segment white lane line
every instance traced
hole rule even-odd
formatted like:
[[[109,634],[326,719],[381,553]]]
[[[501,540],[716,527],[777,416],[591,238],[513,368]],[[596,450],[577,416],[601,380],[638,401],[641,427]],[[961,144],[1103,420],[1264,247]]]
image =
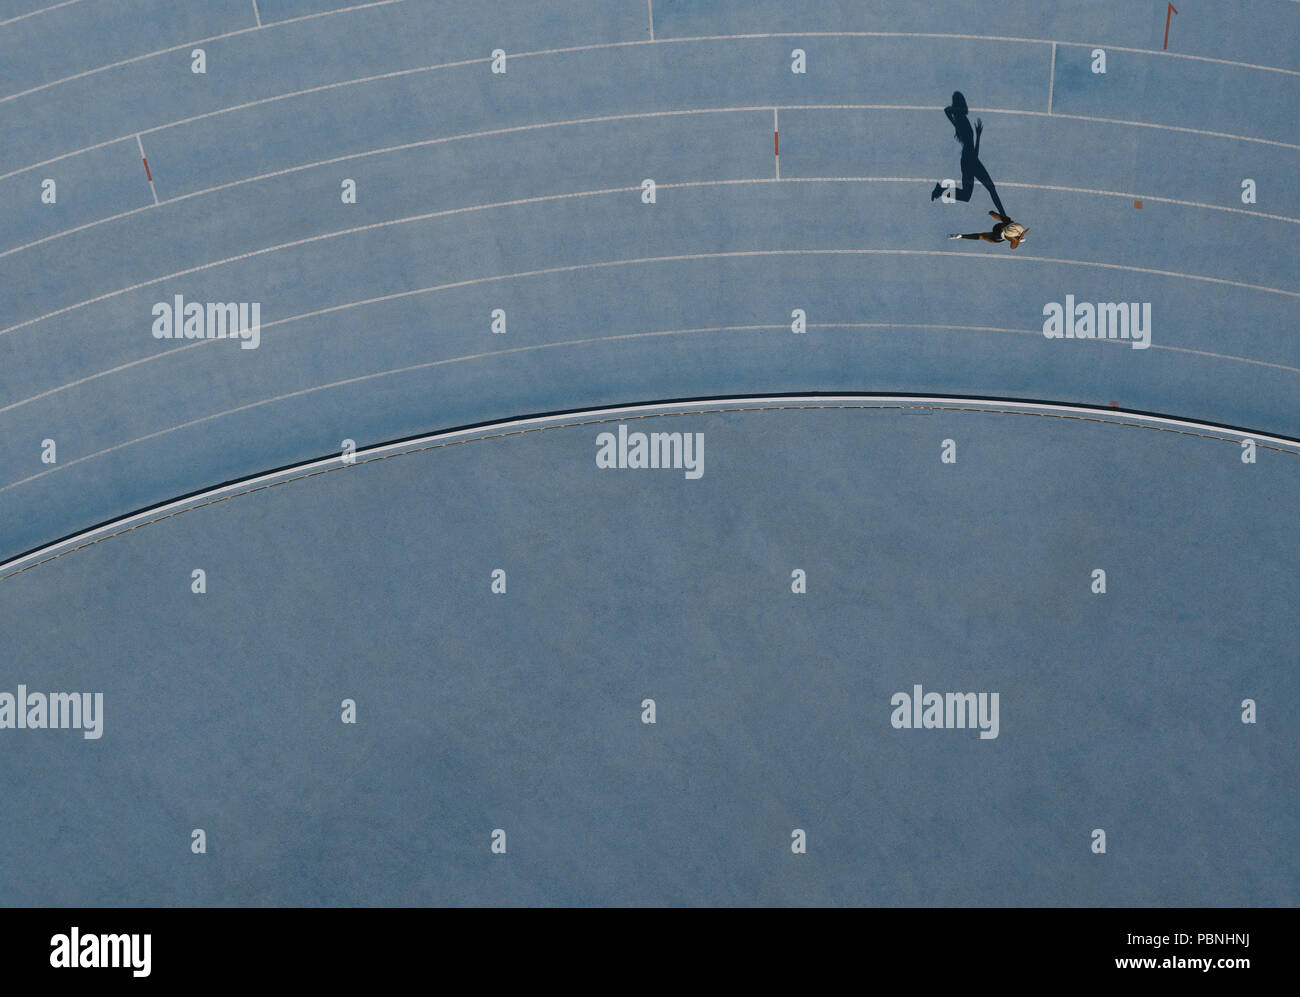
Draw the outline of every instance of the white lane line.
[[[1160,57],[1178,58],[1232,66],[1240,68],[1300,76],[1300,70],[1169,51],[1129,47],[1097,42],[1083,42],[1031,37],[922,32],[840,31],[818,32],[799,32],[753,33],[658,39],[659,43],[678,41],[695,42],[701,41],[820,37],[911,38],[947,39],[967,41],[1016,43],[1042,45],[1056,45],[1085,48],[1097,48]]]
[[[157,352],[72,381],[10,404],[0,407],[0,414],[10,411],[97,379],[114,374],[181,352],[217,342],[204,339]],[[1014,333],[1040,336],[1041,331],[970,325],[942,325],[931,323],[809,323],[812,328],[909,328]],[[1222,354],[1191,348],[1152,343],[1150,348],[1167,351],[1190,354],[1275,369],[1300,374],[1300,367],[1235,355]],[[414,294],[427,293],[433,288],[379,298],[368,298],[319,311],[307,312],[264,323],[263,328],[287,324],[335,311],[364,306]],[[650,335],[669,335],[691,332],[768,328],[768,326],[728,326],[709,329],[674,330],[667,332],[636,334],[573,342],[602,342],[608,339],[631,338]],[[640,188],[626,188],[630,192]]]
[[[223,417],[292,398],[380,378],[434,367],[526,352],[596,343],[657,336],[678,335],[694,332],[718,331],[722,329],[734,330],[785,329],[784,325],[754,325],[750,326],[715,327],[710,329],[676,330],[648,333],[637,333],[516,347],[420,363],[357,376],[301,389],[256,401],[184,422],[68,461],[0,487],[0,493],[15,488],[53,473],[148,440]]]
[[[423,213],[310,236],[197,265],[98,295],[1,329],[1,336],[105,300],[184,276],[287,249],[364,232],[459,214],[522,205],[635,191],[640,187],[620,187],[552,195],[546,195]],[[849,254],[872,255],[975,256],[990,259],[995,257],[970,251],[905,250],[901,249],[820,249],[816,250],[774,250],[725,252],[717,254],[690,254],[679,257],[649,257],[636,260],[576,265],[580,268],[613,265],[618,262],[644,262],[751,255]],[[1300,292],[1203,275],[1095,261],[1037,257],[1020,253],[1015,259],[1075,266],[1085,266],[1180,278],[1278,294],[1300,298]],[[660,189],[721,186],[745,184],[799,182],[798,180],[763,178],[711,181],[694,181],[660,184]]]
[[[46,7],[35,10],[0,21],[0,27],[7,25],[50,11],[80,2],[80,0],[63,0],[63,2],[56,3]]]
[[[1182,277],[1219,283],[1234,283],[1218,279],[1120,265],[1024,256],[997,255],[969,252],[930,250],[864,249],[813,249],[809,250],[745,250],[649,257],[557,266],[529,271],[475,278],[392,293],[319,309],[295,316],[263,323],[263,329],[282,324],[378,303],[468,286],[561,273],[568,273],[635,265],[719,259],[786,256],[855,255],[901,255],[959,257],[981,261],[1017,261],[1086,266],[1142,272],[1161,276]],[[1300,297],[1300,292],[1278,291],[1289,296]],[[1252,288],[1269,291],[1277,291],[1271,288]]]
[[[760,34],[753,33],[669,38],[657,38],[652,35],[651,39],[601,43],[519,53],[514,58],[560,54],[634,45],[692,43],[780,38],[831,37],[919,38],[1062,45],[1077,47],[1096,47],[1146,55],[1186,59],[1291,75],[1300,75],[1300,71],[1278,67],[1189,54],[1094,43],[1073,42],[1047,39],[983,35],[903,32],[789,32]],[[247,33],[258,28],[245,28],[180,44],[84,71],[0,98],[0,103],[93,74],[191,47]],[[400,2],[406,0],[377,0],[347,7],[305,15],[271,23],[268,27]],[[437,65],[426,69],[442,68]]]
[[[561,415],[511,418],[467,429],[438,432],[396,443],[385,443],[363,448],[355,453],[358,464],[470,441],[496,439],[551,428],[569,428],[647,416],[819,408],[830,409],[926,409],[986,414],[1039,416],[1155,430],[1232,443],[1248,439],[1277,452],[1300,455],[1300,442],[1283,437],[1249,432],[1212,423],[1071,404],[916,395],[857,395],[715,398],[695,401],[650,403],[586,409]],[[344,468],[338,455],[309,461],[217,487],[111,521],[0,563],[0,581],[100,541],[199,507],[278,484]],[[353,380],[364,380],[391,372],[382,372]]]
[[[846,329],[925,329],[947,331],[991,332],[1042,337],[1042,329],[1031,330],[971,325],[947,325],[931,323],[913,323],[866,322],[860,323],[808,323],[808,328]],[[1151,343],[1148,348],[1169,352],[1193,355],[1269,368],[1300,374],[1300,367],[1234,355],[1223,354],[1187,347]],[[1131,346],[1127,340],[1096,340],[1095,342],[1127,347]]]
[[[477,138],[551,128],[669,116],[757,111],[762,107],[712,108],[633,113],[515,126],[417,141],[338,156],[260,174],[171,197],[157,203],[167,205],[243,185],[346,161]],[[1066,186],[1005,183],[1009,186],[1122,197],[1237,213],[1249,216],[1294,223],[1300,220],[1288,216],[1139,193],[1127,193]],[[144,206],[80,225],[0,252],[1,258],[89,228],[135,214],[149,207]],[[799,182],[822,181],[826,182],[883,181],[930,183],[930,178],[839,177],[780,178],[778,157],[776,178]],[[825,109],[818,105],[805,106],[796,109]],[[773,108],[775,126],[778,110]],[[887,109],[915,109],[894,106]],[[938,108],[915,108],[919,110],[934,110]],[[886,109],[882,105],[870,109]]]
[[[1136,127],[1150,128],[1268,145],[1300,151],[1300,145],[1272,140],[1186,127],[1085,115],[1015,109],[1003,108],[978,108],[984,113],[1057,118]],[[866,105],[838,104],[834,105],[780,105],[785,110],[942,110],[934,107],[899,105]]]
[[[252,4],[255,15],[256,23],[257,27],[262,27],[262,23],[258,6],[258,0],[252,0]]]
[[[921,37],[967,39],[1016,42],[1031,44],[1052,44],[1051,40],[1006,38],[990,36],[942,35],[916,33],[816,32],[797,35],[786,33],[775,35],[727,35],[600,43],[512,54],[513,59],[639,46],[780,37],[856,36],[887,37]],[[199,114],[142,130],[143,135],[219,115],[296,97],[333,89],[439,70],[490,62],[490,57],[479,57],[389,72],[297,90]],[[1165,125],[1072,115],[1076,119],[1168,129],[1250,142],[1256,142],[1300,150],[1300,145],[1246,136]],[[0,175],[1,179],[104,146],[120,139],[113,139],[56,156]],[[1045,114],[1046,113],[1006,109],[984,108],[987,113]],[[332,11],[274,23],[273,26],[358,8],[345,8],[339,11]],[[1118,51],[1131,51],[1157,55],[1175,54],[1110,46]],[[255,26],[215,37],[222,38],[259,30]],[[821,105],[828,108],[864,108],[872,105]],[[361,7],[376,6],[405,0],[381,0]],[[29,90],[0,99],[0,103],[34,91]],[[66,79],[75,79],[100,70],[91,70]],[[1300,71],[1276,69],[1274,71],[1300,75]],[[42,85],[38,90],[67,80],[61,80]],[[897,109],[913,109],[914,106],[898,105]],[[183,45],[162,51],[173,51],[187,47]],[[1275,68],[1253,66],[1244,63],[1239,65],[1264,69]],[[1077,45],[1083,44],[1062,42],[1058,44]],[[134,60],[126,60],[113,66],[121,65]],[[1219,63],[1226,60],[1207,60]],[[887,105],[875,105],[883,109]]]
[[[510,126],[439,139],[417,141],[370,152],[352,154],[321,162],[337,162],[352,158],[449,141],[569,124],[700,113],[728,113],[771,109],[771,104],[606,115],[553,123]],[[1300,151],[1300,145],[1271,140],[1184,127],[1090,116],[1004,108],[979,108],[984,113],[1059,118],[1125,126],[1150,128],[1268,145]],[[777,106],[783,110],[833,111],[903,111],[930,112],[943,110],[937,105],[843,104],[792,104]],[[127,136],[111,139],[1,174],[0,180],[132,138],[136,133]],[[180,122],[142,130],[139,134],[146,134],[167,129]],[[306,167],[292,167],[250,179],[282,174]],[[220,109],[205,116],[227,113]],[[223,186],[232,186],[242,181],[236,181]],[[471,62],[486,62],[482,59]]]
[[[480,210],[580,197],[590,197],[612,193],[626,193],[639,190],[639,186],[634,187],[606,189],[527,198],[487,205],[471,206],[426,213],[324,233],[202,264],[106,293],[0,330],[0,336],[16,330],[83,307],[172,279],[285,249],[365,231]]]
[[[1248,210],[1240,208],[1146,194],[1121,192],[1109,190],[1024,182],[998,181],[999,186],[1021,189],[1072,193],[1174,204],[1180,206],[1233,213],[1300,225],[1300,218]],[[866,182],[887,182],[929,184],[934,182],[934,177],[782,177],[782,181],[787,183]],[[768,182],[763,180],[756,180],[752,182]]]
[[[755,106],[750,108],[692,109],[600,116],[562,121],[506,127],[412,142],[329,158],[224,183],[200,190],[178,195],[161,201],[160,205],[167,205],[242,185],[336,163],[446,143],[540,129],[646,118],[743,111],[765,111],[767,107]],[[0,258],[85,229],[137,213],[153,206],[149,205],[94,221],[0,252]]]
[[[160,206],[160,202],[145,205],[73,227],[40,239],[14,247],[0,253],[1,258],[30,249],[48,242],[56,240],[99,225],[104,224]]]
[[[1278,73],[1286,75],[1300,76],[1300,70],[1288,69],[1282,67],[1238,61],[1171,51],[1153,50],[1095,43],[1061,41],[1056,44],[1072,47],[1091,48],[1100,48],[1137,54],[1183,59],[1261,71]]]
[[[27,171],[33,169],[115,144],[120,142],[129,141],[138,133],[132,133],[128,136],[123,136],[97,143],[27,166],[0,175],[0,181]]]
[[[149,185],[153,198],[154,207],[159,205],[159,200],[156,192],[156,188],[150,172],[148,171],[147,160],[142,143],[141,136],[137,133],[136,138],[142,161],[145,167]]]
[[[87,375],[0,408],[1,414],[94,380],[117,373],[176,353],[209,343],[219,341],[203,339],[187,343],[186,345],[158,352],[93,374]]]
[[[1054,78],[1055,71],[1056,51],[1057,46],[1054,41],[1052,45],[1050,70],[1049,71],[1049,88],[1048,113],[1051,114],[1053,110]]]
[[[38,85],[0,97],[0,104],[69,82],[106,71],[174,52],[258,31],[260,27],[254,26],[234,30],[120,60]],[[264,27],[274,27],[374,7],[406,2],[406,0],[375,0],[369,2],[290,18],[272,22]]]
[[[696,36],[660,37],[651,42],[645,40],[601,43],[519,53],[518,57],[539,56],[632,45],[686,43],[690,44],[723,41],[814,38],[868,38],[929,39],[1043,45],[1055,44],[1072,47],[1098,48],[1161,57],[1166,56],[1233,66],[1240,68],[1300,76],[1300,70],[1196,55],[1097,43],[1074,42],[1041,38],[950,33],[862,31],[812,31],[808,32],[742,33]]]
[[[781,331],[789,327],[781,324],[755,324],[641,332],[528,345],[422,362],[337,380],[273,396],[193,419],[75,458],[0,487],[1,493],[87,461],[175,432],[231,415],[294,398],[377,379],[416,371],[522,353],[640,339],[710,333],[746,331]],[[812,328],[932,329],[943,331],[975,331],[1041,336],[1041,330],[1025,330],[997,327],[916,323],[815,323]],[[1190,349],[1167,346],[1163,349],[1277,367],[1300,374],[1300,369],[1237,357],[1226,356]],[[217,341],[203,340],[191,345]]]
[[[434,366],[547,348],[659,336],[680,335],[706,332],[786,329],[787,325],[736,325],[627,334],[511,348],[479,354],[474,354],[437,361],[418,366]],[[203,339],[194,341],[182,346],[162,351],[76,380],[7,406],[0,409],[3,413],[87,382],[184,351],[220,341]],[[306,313],[277,320],[281,324],[293,322],[317,313]]]
[[[1003,254],[996,255],[970,251],[878,249],[805,249],[801,250],[744,250],[648,257],[556,266],[529,271],[475,278],[392,293],[319,309],[288,318],[263,323],[263,329],[278,325],[372,304],[468,286],[548,275],[647,264],[723,259],[787,256],[892,256],[960,257],[983,262],[1029,262],[1085,266],[1135,272],[1238,286],[1236,282],[1216,278],[1114,264]],[[1267,291],[1300,298],[1300,292],[1282,290],[1251,285],[1239,285],[1251,289]]]
[[[655,41],[654,15],[653,10],[653,0],[647,0],[647,4],[649,23],[649,32],[651,41]]]
[[[1296,144],[1195,128],[1083,115],[1054,112],[1053,117],[1092,122],[1165,130],[1267,145],[1295,150],[1300,150],[1300,144]],[[1031,114],[1036,112],[1017,112],[1006,112]]]
[[[268,97],[261,98],[179,119],[143,130],[146,133],[163,130],[230,113],[294,98],[383,80],[396,79],[437,69],[455,68],[491,62],[490,56],[444,63],[433,66],[391,71],[350,80],[318,85]]]

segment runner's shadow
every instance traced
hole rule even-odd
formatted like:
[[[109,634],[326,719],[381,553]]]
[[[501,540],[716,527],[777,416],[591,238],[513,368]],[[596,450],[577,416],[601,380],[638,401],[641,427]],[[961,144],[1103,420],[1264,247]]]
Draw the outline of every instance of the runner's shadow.
[[[962,186],[953,193],[958,201],[968,202],[972,199],[976,179],[986,187],[999,214],[1006,214],[992,178],[979,158],[979,147],[982,124],[977,118],[977,125],[973,129],[968,116],[968,107],[963,94],[958,91],[953,93],[951,104],[943,109],[955,130],[955,137],[962,147],[960,164],[961,168]],[[932,200],[940,197],[943,191],[943,184],[936,184],[931,196]]]

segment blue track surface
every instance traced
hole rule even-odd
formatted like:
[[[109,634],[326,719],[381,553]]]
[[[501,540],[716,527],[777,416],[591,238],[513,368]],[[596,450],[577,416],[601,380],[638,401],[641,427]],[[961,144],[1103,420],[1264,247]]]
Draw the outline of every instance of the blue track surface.
[[[0,0],[0,619],[15,648],[0,684],[105,689],[114,717],[102,742],[0,730],[0,793],[51,818],[0,836],[0,903],[722,903],[1293,904],[1300,882],[1280,843],[1294,837],[1294,624],[1300,357],[1300,3],[1183,4],[1163,52],[1164,7],[1149,3],[810,3],[611,0],[335,3],[315,0]],[[67,555],[57,540],[218,485],[389,441],[525,416],[667,400],[832,392],[1037,401],[1190,420],[1215,440],[1017,415],[796,412],[701,417],[715,457],[704,479],[589,477],[592,433],[569,429],[369,465],[210,507]],[[910,679],[1004,689],[1009,729],[997,742],[897,737],[880,706]],[[984,126],[981,155],[1011,216],[1032,228],[1020,249],[945,238],[991,227],[984,188],[968,204],[931,201],[935,181],[960,176],[960,149],[942,109],[959,88]],[[1151,303],[1151,347],[1043,337],[1044,305],[1076,301]],[[260,344],[154,339],[152,307],[184,301],[261,303]],[[12,871],[18,854],[38,871],[87,835],[68,799],[101,799],[103,841],[69,864],[66,883]],[[675,621],[660,632],[586,629],[596,594]],[[691,726],[625,724],[652,678],[690,705]],[[789,618],[789,568],[833,553],[837,580]],[[479,838],[505,821],[544,843],[504,874]],[[962,795],[965,778],[992,807],[961,828],[919,801]],[[827,850],[791,869],[788,831],[820,813]],[[670,864],[681,834],[729,857],[713,876]],[[508,625],[481,581],[503,561],[514,563]],[[184,841],[220,814],[222,846],[196,867]],[[1130,843],[1097,865],[1086,832],[1113,824]],[[1049,748],[1055,706],[1082,698],[1068,743]],[[1087,593],[1087,572],[1102,563],[1123,580],[1102,600]],[[200,562],[222,581],[204,601],[189,595],[188,571]],[[371,725],[338,725],[338,700],[364,696]],[[939,885],[949,862],[984,863],[983,880]],[[1241,725],[1234,704],[1267,700],[1268,723]],[[1249,435],[1275,438],[1249,466],[1236,453]],[[938,441],[961,434],[959,465],[940,466]],[[382,855],[342,885],[327,870]],[[600,570],[590,560],[626,534],[626,549]],[[781,733],[795,730],[805,765],[789,760]],[[1174,875],[1193,853],[1214,875]],[[50,636],[53,606],[79,609]],[[519,804],[513,795],[540,784],[552,795]],[[693,774],[702,742],[721,754]],[[379,757],[402,760],[371,786]],[[1141,795],[1167,795],[1168,820]]]
[[[1297,585],[1292,554],[1279,546],[1300,500],[1299,451],[1276,451],[1244,473],[1234,441],[1124,419],[1028,411],[889,406],[844,400],[845,408],[720,404],[547,420],[394,448],[356,464],[289,474],[166,514],[3,581],[0,596],[28,687],[104,690],[103,737],[39,730],[11,743],[8,796],[34,817],[8,829],[1,854],[11,902],[142,904],[665,904],[1294,905],[1300,874],[1287,843],[1300,832],[1295,802]],[[894,730],[889,697],[918,683],[928,689],[1000,692],[999,736],[981,740],[973,730]],[[622,424],[634,429],[704,433],[704,473],[596,469],[596,434]],[[1245,695],[1270,705],[1257,728],[1238,722]],[[76,625],[49,625],[46,607],[72,599]],[[191,826],[207,831],[210,853],[198,859],[185,848]],[[206,596],[189,594],[188,571],[200,562],[209,574]],[[357,699],[358,725],[337,723],[342,697]],[[1090,594],[1090,569],[1108,569],[1108,594]],[[1088,852],[1094,826],[1110,835],[1106,857]],[[940,439],[958,440],[958,463],[940,463]],[[507,855],[488,852],[491,829],[507,830]],[[809,833],[806,857],[787,848],[794,827]],[[645,696],[658,703],[654,727],[638,719]],[[493,569],[507,571],[506,593],[488,594]],[[792,569],[807,572],[807,594],[791,593]]]

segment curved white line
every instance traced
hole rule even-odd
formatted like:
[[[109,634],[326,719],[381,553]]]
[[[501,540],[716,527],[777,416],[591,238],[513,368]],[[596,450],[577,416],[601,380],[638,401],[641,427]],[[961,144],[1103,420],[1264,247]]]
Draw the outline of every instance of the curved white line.
[[[0,27],[2,27],[41,14],[77,3],[81,2],[81,0],[63,0],[60,2],[0,21]]]
[[[0,252],[0,259],[90,228],[137,214],[152,208],[172,204],[239,186],[347,161],[470,139],[535,130],[667,116],[687,116],[696,114],[766,112],[762,107],[691,109],[632,113],[522,125],[423,140],[338,156],[255,175],[164,199],[155,204],[147,204],[79,225]],[[1247,216],[1300,224],[1300,218],[1154,195],[1055,185],[1045,185],[999,181],[1000,186],[1111,196],[1236,213]],[[846,177],[793,177],[755,178],[754,182],[778,179],[793,182],[899,182],[932,183],[934,178],[878,177]]]
[[[74,380],[1,407],[0,414],[13,410],[100,378],[111,375],[185,351],[219,342],[215,340],[202,339],[148,355]],[[809,328],[918,328],[948,330],[1012,333],[1037,336],[1041,331],[970,325],[945,325],[930,323],[809,323]],[[1187,347],[1152,343],[1150,349],[1182,353],[1281,370],[1300,374],[1300,367],[1236,355],[1224,354]],[[727,326],[704,329],[677,330],[575,341],[585,343],[603,342],[609,339],[714,331],[730,331],[754,328],[770,328],[766,326]],[[318,311],[283,318],[267,323],[265,327],[295,322],[305,318],[318,316]],[[375,302],[366,300],[339,306],[343,308],[356,307]]]
[[[74,380],[1,407],[0,414],[13,410],[100,378],[114,374],[182,352],[218,342],[213,340],[202,339],[154,353]],[[809,328],[917,328],[968,331],[979,331],[1039,335],[1039,330],[1028,330],[972,325],[943,325],[931,323],[893,323],[809,323]],[[1193,348],[1154,343],[1149,347],[1159,350],[1189,354],[1281,370],[1300,374],[1300,367],[1236,355],[1222,354]],[[585,343],[602,342],[613,339],[713,331],[730,331],[754,328],[775,328],[766,326],[726,326],[703,329],[676,330],[574,341]],[[308,317],[316,317],[320,312],[312,312],[283,318],[266,323],[264,327],[292,323]],[[374,302],[370,299],[338,306],[344,308],[357,307]]]
[[[99,219],[78,225],[30,242],[13,247],[0,253],[0,258],[19,253],[88,229],[140,213],[167,204],[167,201],[147,203],[136,208],[130,209]]]
[[[810,395],[723,398],[686,402],[670,402],[596,408],[560,415],[508,419],[469,429],[435,433],[402,442],[365,447],[354,454],[358,463],[455,442],[524,432],[564,420],[582,419],[592,423],[646,415],[696,412],[705,413],[726,405],[729,410],[798,407],[835,408],[927,409],[975,411],[993,414],[1019,414],[1078,419],[1106,424],[1161,429],[1228,442],[1250,439],[1282,452],[1300,455],[1300,442],[1260,433],[1251,433],[1206,422],[1053,403],[1005,401],[930,396],[846,395],[830,397]],[[282,480],[342,468],[341,458],[336,456],[307,462],[209,490],[98,526],[0,564],[0,581],[74,548],[167,516],[185,508],[228,497]]]
[[[51,81],[17,92],[0,97],[1,104],[59,85],[133,63],[212,42],[298,22],[367,8],[399,3],[406,0],[376,0],[370,2],[298,16],[266,24],[247,27],[191,41],[137,56],[130,57]]]
[[[198,265],[102,294],[1,329],[2,336],[72,311],[176,278],[295,247],[363,232],[463,213],[570,198],[590,197],[613,193],[627,193],[640,188],[630,187],[541,196],[493,204],[449,209],[382,221],[302,238]],[[871,255],[971,256],[972,252],[929,250],[884,249],[804,249],[787,250],[734,251],[601,262],[533,271],[541,273],[642,262],[752,255],[848,254]],[[1300,292],[1217,277],[1097,261],[1039,257],[1021,254],[1013,258],[1025,261],[1077,266],[1085,266],[1193,280],[1300,298]],[[786,183],[791,181],[768,178],[760,180],[699,181],[660,185],[660,189],[731,185],[743,183]],[[434,290],[505,278],[480,278],[424,289]],[[398,297],[421,291],[398,292]]]
[[[1300,151],[1300,145],[1272,140],[1172,125],[1072,114],[1002,108],[982,108],[983,113],[1017,115],[1074,120],[1134,127],[1142,127],[1273,146]],[[859,104],[809,105],[768,105],[692,109],[692,113],[723,113],[754,110],[873,110],[934,111],[943,110],[937,105],[881,105]],[[107,140],[33,164],[0,175],[1,180],[56,162],[171,127],[178,121],[118,138]],[[437,140],[425,140],[325,161],[332,162],[406,148],[411,148],[446,141],[526,130],[547,125],[522,125],[465,134]],[[562,124],[636,117],[667,116],[686,112],[667,111],[620,115],[610,115],[557,123]],[[262,176],[293,171],[293,167]],[[225,111],[215,111],[208,114],[219,114]]]
[[[512,59],[632,45],[685,43],[782,38],[828,37],[926,38],[946,40],[1002,42],[1080,47],[1100,47],[1108,50],[1205,62],[1289,75],[1300,75],[1300,70],[1191,54],[1104,44],[1018,37],[944,33],[890,32],[811,32],[753,33],[655,38],[652,30],[651,39],[603,43],[518,53]],[[250,27],[191,41],[90,69],[0,98],[0,103],[114,68],[203,44],[260,30]],[[291,18],[265,25],[271,27],[338,13],[399,2],[404,0],[379,0],[373,2]],[[27,14],[11,20],[19,20],[32,14]]]
[[[1300,76],[1300,70],[1177,52],[1122,46],[1097,42],[1066,41],[1053,39],[1012,36],[917,32],[842,31],[815,32],[781,32],[660,39],[664,42],[783,38],[842,37],[951,39],[969,41],[984,41],[1089,48],[1094,48],[1160,57],[1178,58],[1232,66],[1241,68]]]
[[[73,466],[170,433],[241,412],[301,396],[376,379],[432,368],[529,352],[630,340],[704,333],[785,330],[787,325],[735,325],[619,334],[610,336],[527,345],[423,362],[342,379],[265,398],[168,427],[76,458],[0,487],[1,493]],[[810,328],[931,329],[945,331],[978,331],[1040,336],[1042,330],[1024,330],[999,327],[888,322],[882,323],[811,323]],[[1153,345],[1154,348],[1267,366],[1300,373],[1300,368],[1180,347]],[[200,340],[158,355],[164,356],[216,340]],[[1119,341],[1101,340],[1116,345],[1128,345]],[[278,320],[286,323],[306,316]],[[146,361],[136,361],[122,366],[132,366]]]
[[[220,412],[213,413],[123,442],[54,466],[0,487],[0,493],[17,487],[80,463],[174,432],[240,412],[289,399],[379,378],[441,366],[520,353],[595,343],[656,336],[677,335],[726,329],[732,331],[787,328],[785,326],[753,325],[625,334],[591,339],[564,341],[509,348],[414,364],[347,378],[262,399]]]
[[[138,134],[148,134],[235,111],[328,90],[445,69],[490,62],[490,57],[479,57],[382,73],[301,89],[222,108],[143,129],[126,136],[98,143],[0,174],[0,180],[102,147]],[[779,35],[731,35],[600,43],[513,54],[515,59],[625,47],[690,42],[702,42],[771,37],[815,37],[816,33],[793,35],[783,33]],[[980,108],[987,113],[1019,113],[1158,128],[1300,150],[1300,145],[1261,138],[1168,125],[1078,115],[991,108]],[[978,40],[1051,44],[1050,40],[999,38],[995,36],[979,36]],[[919,37],[960,38],[964,36],[875,33],[879,37]],[[1300,71],[1276,69],[1280,72],[1300,75]],[[864,105],[826,105],[844,108]],[[262,30],[255,27],[243,32]],[[866,37],[872,33],[858,33]]]
[[[1300,145],[1273,140],[1173,125],[1066,113],[1000,108],[979,108],[983,113],[1017,115],[1081,121],[1156,129],[1274,146],[1296,150],[1300,150]],[[910,106],[835,104],[831,105],[780,105],[782,110],[861,110],[884,109],[913,110],[942,110],[938,108]]]

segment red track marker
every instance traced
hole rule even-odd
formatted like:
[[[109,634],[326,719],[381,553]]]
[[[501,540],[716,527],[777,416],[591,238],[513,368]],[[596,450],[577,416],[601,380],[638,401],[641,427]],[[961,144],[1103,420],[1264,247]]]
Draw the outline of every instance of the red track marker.
[[[1167,50],[1169,30],[1170,27],[1171,15],[1179,13],[1170,1],[1167,5],[1166,24],[1163,49]]]
[[[147,158],[142,157],[142,162],[144,166],[146,173],[147,179],[152,182],[151,174],[148,167]]]
[[[1142,209],[1143,205],[1143,201],[1139,199],[1138,200],[1134,200],[1133,205],[1135,209]]]
[[[774,154],[779,157],[779,132],[774,131]]]

